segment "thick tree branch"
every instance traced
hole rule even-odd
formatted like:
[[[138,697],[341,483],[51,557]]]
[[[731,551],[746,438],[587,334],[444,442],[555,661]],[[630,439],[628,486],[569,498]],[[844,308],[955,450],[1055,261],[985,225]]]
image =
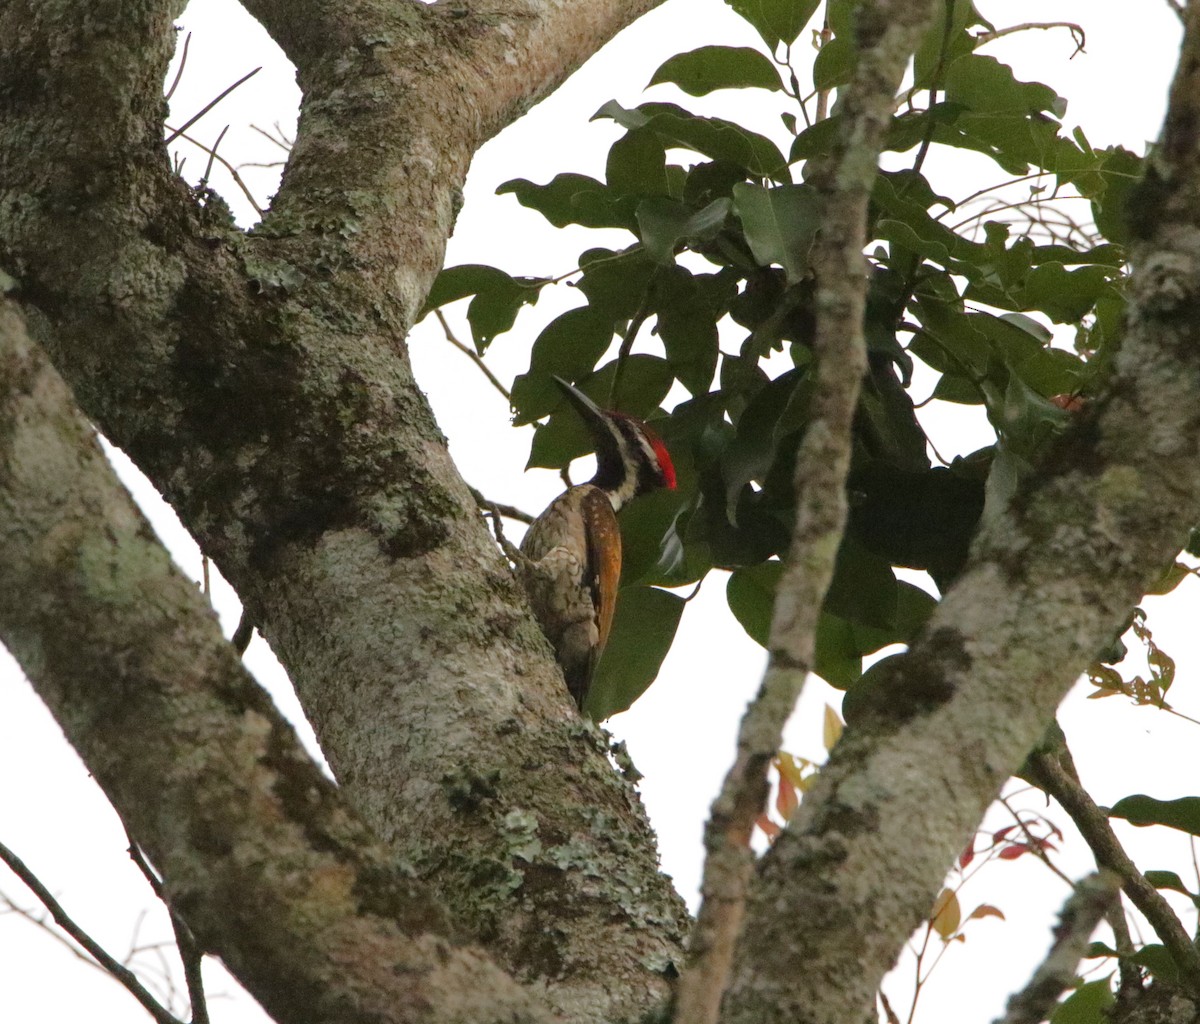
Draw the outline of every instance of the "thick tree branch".
[[[1061,805],[1071,818],[1092,851],[1098,867],[1109,870],[1119,878],[1125,893],[1147,920],[1176,963],[1182,984],[1193,997],[1200,995],[1200,954],[1178,917],[1165,899],[1129,858],[1109,824],[1108,819],[1079,782],[1064,746],[1061,752],[1039,750],[1031,754],[1028,762],[1032,779]]]
[[[1061,995],[1074,984],[1079,963],[1086,954],[1090,938],[1097,926],[1117,900],[1119,880],[1108,873],[1097,873],[1082,879],[1064,904],[1051,948],[1025,987],[1009,999],[1005,1013],[996,1024],[1040,1024],[1050,1017]]]
[[[12,651],[101,786],[163,874],[165,898],[187,921],[205,950],[216,953],[280,1024],[329,1020],[365,1022],[542,1021],[549,1019],[524,992],[476,951],[454,945],[434,903],[396,858],[377,843],[304,751],[269,699],[245,672],[194,585],[180,574],[118,482],[58,375],[29,341],[11,304],[0,305],[0,622],[0,639]]]
[[[841,137],[829,161],[808,169],[808,178],[824,198],[824,211],[812,263],[817,278],[816,383],[811,418],[797,455],[795,475],[798,504],[792,541],[776,599],[770,639],[770,662],[759,692],[740,725],[736,759],[712,811],[705,838],[707,854],[702,890],[703,901],[691,945],[692,962],[681,981],[676,1017],[679,1024],[706,1024],[717,1019],[743,916],[747,884],[755,861],[749,843],[754,821],[762,812],[768,791],[767,770],[813,660],[816,628],[844,529],[847,511],[846,486],[852,447],[852,425],[867,364],[863,327],[867,281],[865,258],[867,206],[894,99],[907,64],[933,11],[931,3],[883,3],[865,5],[860,13],[858,72],[837,106]]]
[[[810,1022],[850,1019],[844,1005],[830,1007],[830,993],[858,994],[857,1006],[868,1006],[881,977],[929,905],[953,858],[1002,786],[1043,734],[1057,705],[1080,673],[1117,631],[1157,573],[1182,547],[1200,499],[1200,206],[1195,186],[1200,170],[1200,5],[1190,5],[1183,53],[1161,149],[1137,200],[1130,322],[1109,395],[1081,419],[1015,499],[984,522],[966,570],[938,607],[921,637],[863,697],[863,716],[848,729],[798,812],[761,862],[749,909],[735,981],[726,1000],[728,1020]]]
[[[495,550],[411,373],[403,339],[439,266],[472,150],[652,2],[501,5],[495,14],[382,0],[304,5],[250,4],[297,62],[304,98],[300,126],[279,193],[262,226],[243,236],[211,197],[199,204],[170,173],[162,144],[161,86],[174,37],[169,21],[179,4],[149,0],[88,18],[77,4],[19,0],[0,8],[0,210],[15,211],[0,228],[0,265],[18,278],[31,325],[89,415],[154,481],[239,594],[291,677],[338,780],[372,827],[405,854],[465,927],[516,973],[546,980],[557,1008],[596,1021],[639,1013],[662,999],[686,922],[682,904],[658,870],[652,835],[635,794],[607,765],[604,742],[578,726],[550,652],[507,565]]]

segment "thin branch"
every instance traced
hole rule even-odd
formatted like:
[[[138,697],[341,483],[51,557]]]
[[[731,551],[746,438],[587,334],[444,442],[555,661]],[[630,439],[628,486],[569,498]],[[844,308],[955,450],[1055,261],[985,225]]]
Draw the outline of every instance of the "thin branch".
[[[179,129],[169,129],[170,133],[166,139],[164,144],[169,145],[179,137],[211,110],[222,100],[255,75],[261,70],[261,66],[252,70],[227,88],[187,121]]]
[[[148,862],[133,836],[125,827],[129,855],[147,881],[155,895],[165,906],[169,914],[185,976],[191,1010],[191,1024],[210,1024],[203,982],[201,965],[203,952],[186,922],[177,914],[165,897],[162,882]]]
[[[824,209],[812,264],[816,274],[816,383],[810,422],[797,453],[795,469],[797,505],[791,545],[777,592],[769,641],[770,659],[762,685],[740,724],[736,758],[713,805],[705,836],[706,857],[702,887],[703,900],[692,937],[690,961],[679,982],[676,1024],[709,1024],[717,1019],[739,940],[754,857],[748,841],[769,793],[768,769],[813,660],[816,627],[847,517],[846,486],[852,446],[851,429],[867,361],[863,330],[867,276],[865,257],[867,208],[894,96],[906,66],[932,14],[932,3],[878,3],[879,33],[863,46],[854,80],[839,92],[839,113],[845,125],[838,148],[828,160],[810,162],[805,175],[823,197]]]
[[[619,347],[609,398],[609,408],[618,409],[619,387],[625,364],[629,356],[638,332],[650,313],[650,292],[654,283],[652,277],[639,307],[628,324]]]
[[[177,88],[182,78],[183,73],[186,66],[192,33],[189,31],[185,37],[178,68],[171,84],[164,96],[164,100],[169,102]]]
[[[1185,14],[1185,9],[1182,0],[1164,0],[1167,4],[1177,15],[1182,20],[1184,20]]]
[[[1086,44],[1086,36],[1082,27],[1075,23],[1060,21],[1040,23],[1032,22],[1024,23],[989,32],[982,33],[976,36],[976,49],[1004,36],[1031,30],[1050,30],[1058,28],[1065,28],[1069,30],[1076,48],[1070,59],[1083,52]]]
[[[214,161],[218,158],[218,150],[221,142],[231,126],[227,124],[221,131],[209,152],[209,158],[204,171],[198,183],[198,187],[202,190],[207,189]],[[223,161],[227,167],[229,166],[227,162]]]
[[[1061,995],[1074,984],[1079,963],[1086,954],[1091,935],[1117,899],[1120,881],[1113,872],[1101,871],[1082,879],[1063,906],[1058,927],[1054,929],[1054,942],[1043,961],[1036,969],[1027,985],[1009,999],[1005,1013],[996,1024],[1039,1024],[1050,1017]]]
[[[159,1024],[182,1024],[179,1020],[161,1005],[130,970],[111,956],[72,920],[55,898],[23,861],[4,844],[0,842],[0,858],[34,894],[50,913],[56,924],[68,934],[136,999]]]
[[[1056,800],[1069,815],[1092,851],[1098,866],[1113,871],[1121,878],[1126,895],[1149,922],[1177,965],[1182,983],[1194,994],[1200,994],[1200,953],[1190,940],[1179,919],[1161,894],[1149,882],[1124,851],[1107,818],[1079,782],[1072,765],[1068,766],[1057,752],[1035,751],[1028,761],[1038,785]]]
[[[0,893],[0,909],[0,914],[13,913],[39,929],[81,962],[107,976],[108,972],[92,957],[52,926],[46,918],[16,904],[5,893]]]
[[[475,488],[471,487],[470,492],[480,506],[490,511],[494,511],[507,518],[527,524],[531,524],[536,517],[514,506],[492,501]]]
[[[518,547],[509,541],[504,532],[500,507],[488,501],[480,492],[473,488],[469,488],[473,496],[480,507],[486,510],[491,520],[496,540],[506,557],[515,565],[519,567],[529,563]]]
[[[511,393],[499,380],[472,347],[466,345],[457,338],[451,328],[441,309],[435,309],[434,312],[443,329],[447,341],[469,357],[484,374],[493,387],[503,395],[507,402],[511,405],[512,401]]]
[[[179,137],[206,152],[226,169],[260,217],[265,216],[265,212],[259,205],[248,187],[237,172],[236,168],[224,158],[216,154],[215,150],[200,142],[182,131],[178,133]]]

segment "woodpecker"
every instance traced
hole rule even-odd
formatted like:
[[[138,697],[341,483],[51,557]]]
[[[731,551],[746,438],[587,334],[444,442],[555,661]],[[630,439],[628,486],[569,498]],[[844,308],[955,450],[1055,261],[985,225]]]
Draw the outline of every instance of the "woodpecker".
[[[570,487],[547,507],[529,528],[521,544],[523,582],[537,620],[554,648],[570,693],[580,711],[583,707],[596,663],[606,643],[613,620],[622,562],[621,537],[615,513],[631,498],[661,487],[676,488],[674,467],[663,443],[644,422],[617,411],[603,411],[573,386],[555,376],[555,382],[580,415],[592,436],[597,460],[597,471],[589,482]]]

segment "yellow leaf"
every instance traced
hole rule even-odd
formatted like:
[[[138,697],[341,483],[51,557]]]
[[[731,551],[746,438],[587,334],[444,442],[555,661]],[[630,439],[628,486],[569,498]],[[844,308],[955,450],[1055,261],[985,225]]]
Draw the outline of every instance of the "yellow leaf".
[[[825,708],[823,727],[823,742],[827,751],[831,751],[842,734],[844,726],[837,712],[832,706],[827,704]]]
[[[930,922],[934,929],[944,941],[949,941],[958,930],[961,920],[961,909],[957,896],[953,890],[943,889],[936,899],[931,911]]]

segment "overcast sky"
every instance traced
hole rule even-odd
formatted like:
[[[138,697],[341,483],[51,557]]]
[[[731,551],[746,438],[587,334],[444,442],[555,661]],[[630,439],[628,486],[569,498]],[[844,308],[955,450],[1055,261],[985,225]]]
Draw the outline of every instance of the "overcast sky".
[[[718,0],[669,0],[618,38],[556,93],[479,152],[447,263],[486,262],[518,274],[555,276],[573,267],[579,251],[607,240],[583,229],[557,231],[494,188],[514,176],[542,182],[568,169],[603,177],[604,156],[619,130],[587,118],[609,98],[630,106],[648,97],[702,105],[663,86],[641,94],[654,69],[671,54],[711,43],[759,46],[758,38]],[[84,926],[115,954],[168,937],[170,927],[128,859],[117,820],[17,670],[0,649],[0,837],[30,864]],[[724,579],[713,573],[689,608],[660,679],[633,709],[609,722],[645,777],[640,789],[660,836],[663,865],[693,907],[700,868],[700,836],[707,808],[731,757],[738,714],[757,684],[765,659],[724,608]],[[1119,143],[1140,152],[1158,132],[1179,40],[1178,20],[1159,0],[976,0],[997,27],[1029,21],[1075,21],[1087,30],[1086,52],[1077,55],[1066,31],[1032,31],[999,41],[986,51],[1014,65],[1019,77],[1042,80],[1068,99],[1067,126],[1082,125],[1095,147]],[[193,35],[188,66],[172,103],[172,124],[184,121],[227,85],[260,64],[264,70],[188,132],[209,143],[231,123],[220,152],[235,163],[276,161],[283,153],[251,126],[293,134],[298,95],[290,68],[262,31],[230,0],[195,0],[179,23]],[[1066,891],[1042,866],[1028,858],[985,870],[963,894],[967,908],[984,901],[1002,906],[1008,920],[976,921],[964,946],[953,946],[921,998],[918,1021],[991,1020],[1047,945],[1050,920]],[[524,471],[530,429],[509,430],[506,403],[468,361],[448,345],[434,324],[422,324],[410,340],[414,365],[467,480],[495,500],[539,511],[562,487],[555,474]],[[1062,712],[1083,775],[1102,804],[1141,790],[1164,798],[1195,792],[1196,726],[1115,699],[1086,702],[1080,694]],[[142,1012],[117,985],[77,960],[37,928],[11,914],[0,917],[0,1021],[135,1021]],[[1154,609],[1151,624],[1159,641],[1180,663],[1176,705],[1198,716],[1196,652],[1190,648],[1197,597],[1194,579]],[[527,368],[529,343],[543,324],[576,301],[570,289],[558,288],[492,347],[487,360],[502,381]],[[811,685],[787,733],[787,750],[820,761],[822,709],[839,696],[818,681]],[[945,457],[987,443],[986,426],[970,413],[930,408],[926,422]],[[928,171],[942,193],[961,196],[999,177],[979,160],[931,159]],[[199,579],[199,556],[171,513],[141,484],[131,484],[184,569]],[[782,139],[777,106],[755,110],[759,96],[730,92],[702,106]],[[1192,879],[1190,852],[1182,838],[1127,830],[1134,850],[1153,849],[1142,867],[1171,868]],[[264,1020],[260,1010],[212,964],[211,989],[214,1021],[226,1024]],[[257,637],[246,660],[288,714],[300,718],[284,678]],[[901,1017],[907,1014],[912,967],[906,962],[885,987]],[[261,203],[270,195],[277,170],[248,168],[243,173]],[[216,601],[229,633],[238,618],[234,596],[218,583]],[[0,868],[0,891],[23,906],[33,905],[20,884]],[[253,212],[224,177],[213,179],[247,224]],[[181,145],[186,177],[197,178],[208,158]],[[1075,853],[1062,862],[1069,875],[1086,873],[1087,857]],[[135,963],[152,975],[161,967],[149,949]],[[1188,768],[1173,785],[1162,772],[1173,764]],[[628,244],[628,237],[612,232],[606,243]]]

